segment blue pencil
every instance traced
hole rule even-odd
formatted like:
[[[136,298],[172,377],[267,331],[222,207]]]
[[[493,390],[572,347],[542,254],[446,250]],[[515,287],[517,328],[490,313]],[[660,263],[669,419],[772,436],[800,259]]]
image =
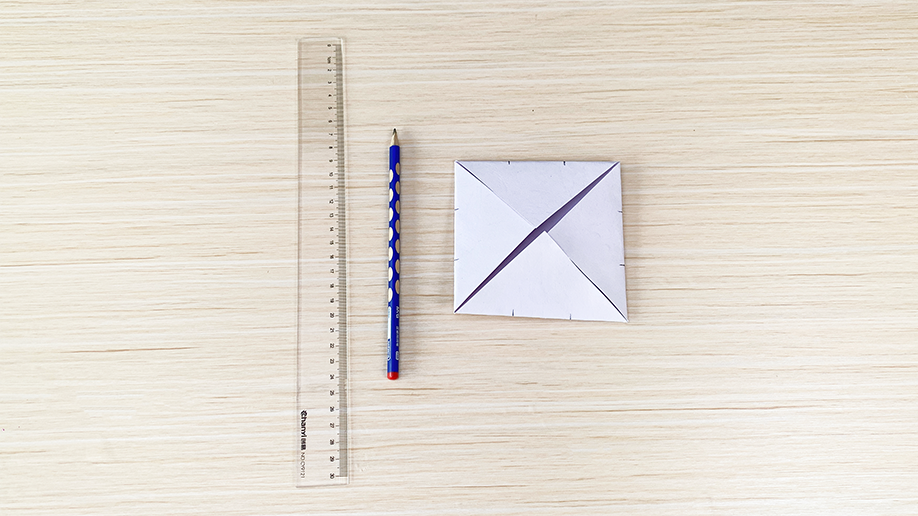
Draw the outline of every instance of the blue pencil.
[[[399,377],[399,251],[400,218],[399,214],[400,206],[399,200],[400,188],[400,148],[396,130],[394,129],[392,135],[389,151],[389,223],[388,306],[387,377],[393,381]]]

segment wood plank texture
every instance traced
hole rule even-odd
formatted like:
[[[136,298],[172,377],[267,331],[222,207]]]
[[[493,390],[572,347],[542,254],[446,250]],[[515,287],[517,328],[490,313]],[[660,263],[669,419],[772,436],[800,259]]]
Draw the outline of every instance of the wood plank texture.
[[[912,2],[509,1],[293,2],[5,2],[0,8],[0,514],[610,515],[615,514],[913,514],[918,512],[918,22]],[[452,161],[458,159],[618,160],[622,163],[629,325],[452,315]],[[346,42],[351,274],[351,485],[344,488],[293,488],[296,272],[296,40],[309,35],[341,35]],[[385,380],[386,145],[393,126],[402,142],[402,378]]]

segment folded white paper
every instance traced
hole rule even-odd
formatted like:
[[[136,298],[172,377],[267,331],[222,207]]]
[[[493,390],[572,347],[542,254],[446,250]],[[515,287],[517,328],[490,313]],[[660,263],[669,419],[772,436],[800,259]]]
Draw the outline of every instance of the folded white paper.
[[[456,161],[455,166],[455,216],[454,313],[627,322],[620,169],[619,162],[528,162]]]

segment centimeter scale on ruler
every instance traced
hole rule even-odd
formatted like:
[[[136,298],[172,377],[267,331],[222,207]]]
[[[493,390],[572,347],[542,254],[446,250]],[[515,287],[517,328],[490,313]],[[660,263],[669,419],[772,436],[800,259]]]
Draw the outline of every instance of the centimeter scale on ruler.
[[[295,482],[299,486],[347,484],[349,478],[347,420],[348,412],[347,255],[346,222],[344,86],[342,41],[338,38],[312,39],[299,40],[298,56],[298,116],[299,120],[298,231],[297,399]]]

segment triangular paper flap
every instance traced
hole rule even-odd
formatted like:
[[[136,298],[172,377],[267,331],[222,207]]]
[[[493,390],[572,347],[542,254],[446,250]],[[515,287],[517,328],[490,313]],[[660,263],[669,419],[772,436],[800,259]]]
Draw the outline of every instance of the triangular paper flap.
[[[603,173],[613,166],[615,162],[592,162],[488,161],[463,161],[458,163],[469,171],[534,227],[540,224]]]
[[[551,237],[582,272],[591,280],[620,311],[627,319],[623,238],[622,231],[620,168],[617,166],[592,188],[548,233]]]
[[[625,322],[624,318],[601,292],[584,276],[551,238],[543,232],[535,241],[524,250],[464,305],[458,313],[499,315],[586,320],[616,321]]]
[[[477,179],[456,163],[455,168],[455,197],[456,201],[454,221],[455,226],[454,273],[454,308],[459,306],[471,293],[534,228],[508,206]]]

